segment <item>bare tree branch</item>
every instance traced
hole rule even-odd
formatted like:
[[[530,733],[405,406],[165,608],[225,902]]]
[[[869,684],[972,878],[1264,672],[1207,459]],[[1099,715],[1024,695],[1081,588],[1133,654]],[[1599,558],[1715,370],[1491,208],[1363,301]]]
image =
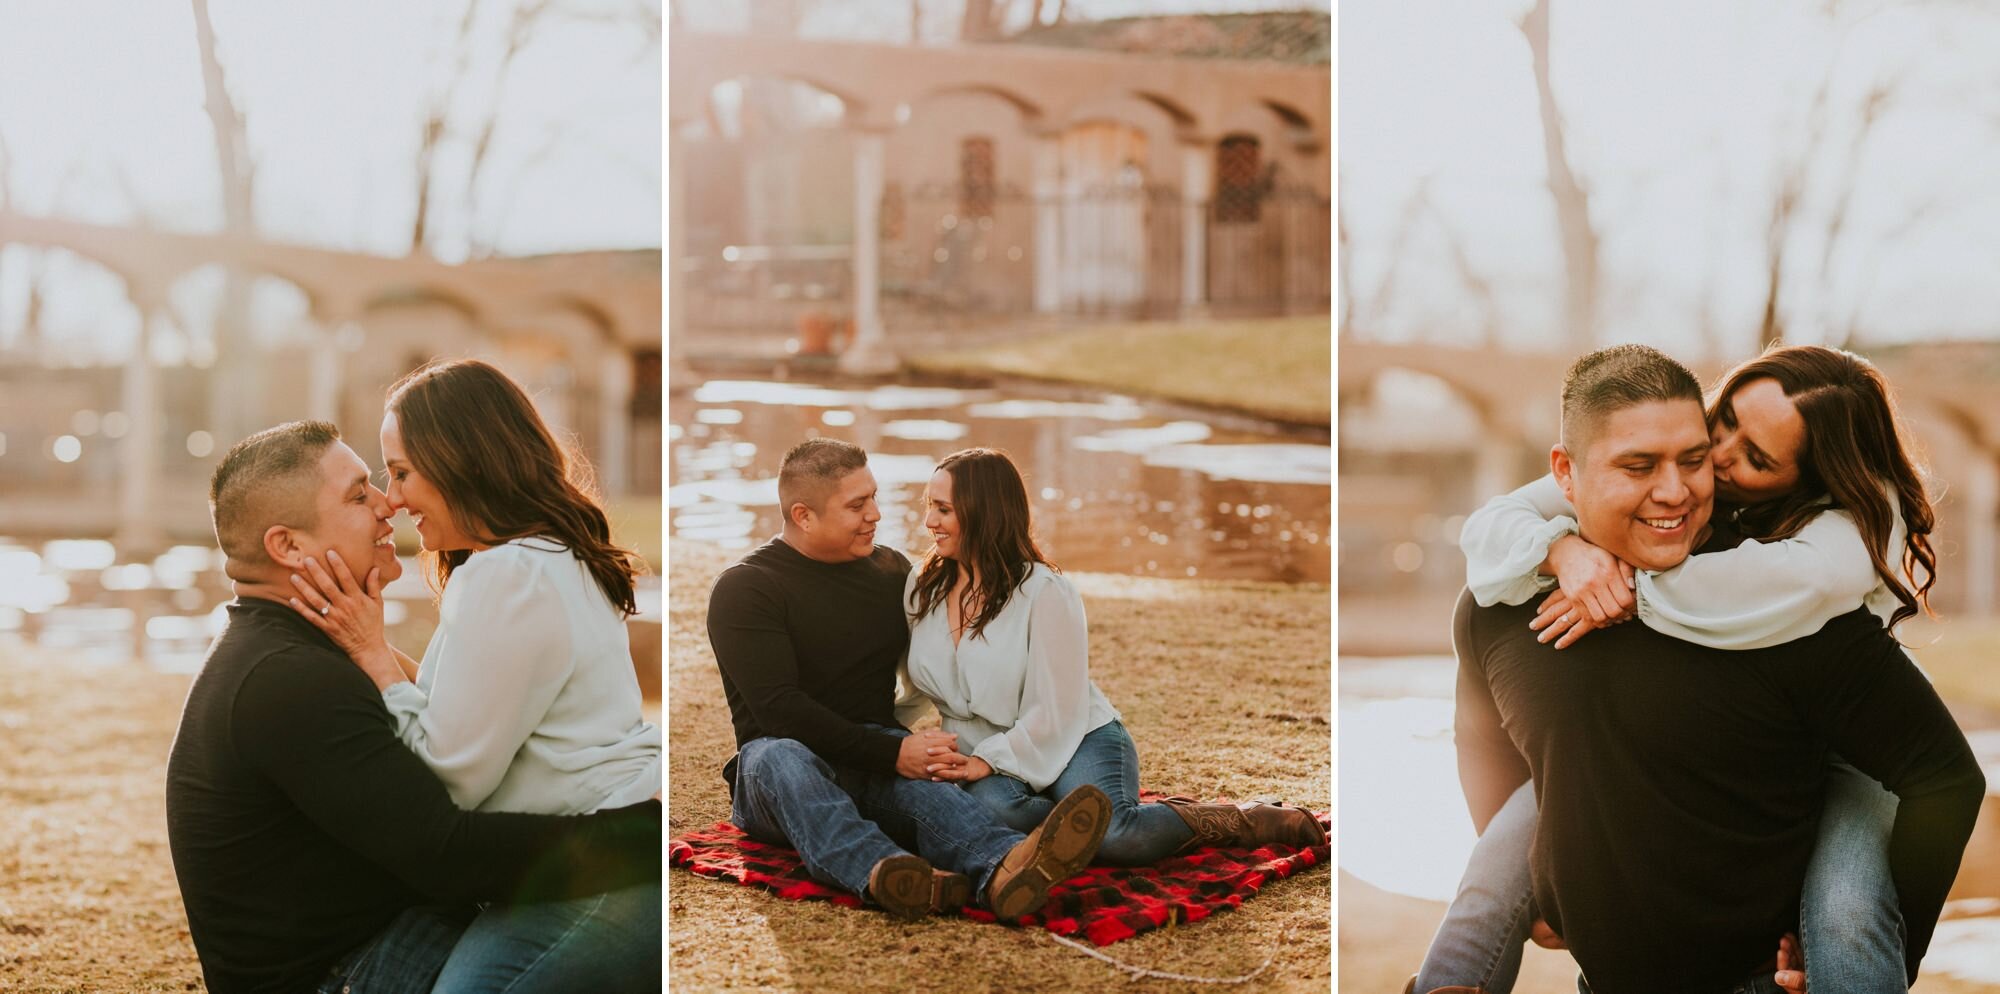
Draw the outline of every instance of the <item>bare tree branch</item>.
[[[1599,238],[1590,219],[1588,193],[1575,176],[1568,161],[1563,122],[1556,102],[1551,78],[1549,42],[1550,0],[1538,0],[1518,24],[1531,50],[1548,174],[1548,184],[1556,209],[1565,266],[1564,329],[1571,348],[1585,350],[1594,344],[1599,274]]]
[[[244,235],[254,230],[253,201],[254,166],[247,147],[244,117],[235,106],[226,84],[223,68],[216,54],[216,42],[206,0],[192,0],[197,38],[202,63],[205,101],[216,143],[222,190],[225,230]]]

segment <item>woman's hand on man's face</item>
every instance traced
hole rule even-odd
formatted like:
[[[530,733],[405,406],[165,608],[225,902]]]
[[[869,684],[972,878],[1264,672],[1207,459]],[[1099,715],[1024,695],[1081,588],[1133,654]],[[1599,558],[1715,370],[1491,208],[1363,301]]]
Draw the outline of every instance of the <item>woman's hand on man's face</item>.
[[[337,553],[328,549],[326,566],[308,556],[305,574],[292,574],[291,581],[299,595],[290,599],[291,606],[324,633],[381,687],[406,679],[384,636],[384,606],[379,569],[370,570],[366,584],[357,581]]]

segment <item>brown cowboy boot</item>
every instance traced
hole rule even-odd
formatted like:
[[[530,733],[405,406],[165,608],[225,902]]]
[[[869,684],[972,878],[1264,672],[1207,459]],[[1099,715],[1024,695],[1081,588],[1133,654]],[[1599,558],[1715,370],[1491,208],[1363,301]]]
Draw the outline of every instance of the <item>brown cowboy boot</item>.
[[[987,888],[987,907],[999,918],[1007,921],[1038,910],[1046,901],[1050,887],[1068,879],[1089,864],[1103,838],[1112,814],[1111,802],[1101,789],[1086,783],[1059,800],[1045,820],[1004,856],[992,871]]]
[[[1485,994],[1483,987],[1447,986],[1434,989],[1426,994]],[[1415,990],[1416,975],[1412,975],[1407,981],[1402,994],[1418,994]]]
[[[1176,796],[1162,800],[1184,820],[1195,835],[1177,854],[1209,846],[1252,848],[1273,844],[1302,848],[1327,844],[1326,833],[1315,817],[1304,809],[1257,802],[1230,804],[1201,803],[1191,798]]]
[[[867,888],[869,896],[889,914],[902,921],[913,921],[921,918],[932,908],[934,868],[921,857],[905,854],[883,858],[870,871]]]

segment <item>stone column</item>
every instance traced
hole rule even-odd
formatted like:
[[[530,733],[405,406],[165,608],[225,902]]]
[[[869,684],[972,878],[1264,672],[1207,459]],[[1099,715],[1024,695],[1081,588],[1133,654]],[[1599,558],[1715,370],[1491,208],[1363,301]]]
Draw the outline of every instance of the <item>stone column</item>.
[[[1062,254],[1060,198],[1061,184],[1060,135],[1055,133],[1043,133],[1032,136],[1034,219],[1033,299],[1036,314],[1056,315],[1061,309]]]
[[[1966,506],[1965,569],[1965,614],[1972,616],[1992,615],[1996,608],[1995,577],[2000,550],[1995,549],[2000,530],[2000,483],[2000,463],[1995,462],[1995,453],[1986,452],[1968,461],[1965,497]]]
[[[667,176],[669,203],[668,243],[664,263],[667,286],[667,325],[665,332],[666,377],[669,391],[677,385],[690,387],[698,381],[688,363],[685,349],[677,347],[685,342],[687,301],[684,259],[686,255],[686,232],[689,222],[686,212],[688,177],[685,150],[686,142],[680,133],[688,122],[669,120],[668,125],[668,151]]]
[[[887,342],[879,311],[879,269],[880,247],[879,212],[884,186],[885,129],[867,128],[855,131],[854,190],[854,229],[851,267],[853,280],[852,304],[855,338],[840,358],[839,367],[844,372],[863,375],[882,375],[896,371],[901,362]]]
[[[310,345],[306,410],[308,418],[339,424],[340,398],[344,369],[340,339],[353,325],[353,321],[326,322],[315,334]]]
[[[630,440],[630,429],[633,364],[629,355],[624,349],[614,346],[607,350],[600,364],[598,397],[600,425],[599,436],[601,449],[597,459],[597,482],[602,493],[608,498],[624,495],[630,486],[632,456]]]
[[[1475,462],[1472,480],[1472,506],[1476,506],[1491,497],[1511,491],[1528,481],[1520,478],[1523,446],[1519,440],[1502,428],[1488,425],[1482,432],[1475,454]]]
[[[1212,199],[1214,148],[1211,142],[1185,139],[1181,145],[1183,222],[1181,313],[1183,318],[1199,318],[1207,314],[1207,282],[1208,206]]]
[[[120,473],[118,493],[118,525],[113,539],[121,560],[130,561],[149,558],[165,550],[167,539],[164,524],[158,517],[161,505],[158,499],[161,446],[171,443],[161,437],[165,420],[159,395],[158,376],[151,353],[154,325],[166,308],[166,293],[134,287],[129,294],[140,315],[139,329],[132,351],[124,364],[121,381],[121,406],[129,421],[128,430],[120,445]]]

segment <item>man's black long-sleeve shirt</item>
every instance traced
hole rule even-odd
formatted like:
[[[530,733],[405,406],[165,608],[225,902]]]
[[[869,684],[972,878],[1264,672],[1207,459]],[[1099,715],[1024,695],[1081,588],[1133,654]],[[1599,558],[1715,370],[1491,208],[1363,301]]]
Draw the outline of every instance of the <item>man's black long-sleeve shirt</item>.
[[[310,991],[344,953],[372,938],[403,910],[416,905],[555,898],[595,893],[660,877],[660,805],[655,801],[581,817],[461,812],[431,770],[400,741],[377,688],[330,640],[283,603],[243,597],[228,605],[229,621],[192,685],[168,766],[166,800],[170,847],[194,943],[212,994]]]
[[[1814,843],[1830,749],[1900,797],[1888,857],[1906,928],[1906,956],[1911,979],[1928,944],[1983,798],[1984,778],[1963,736],[1928,682],[1874,616],[1860,610],[1833,620],[1812,636],[1763,650],[1725,651],[1690,645],[1633,623],[1598,631],[1561,651],[1540,643],[1528,628],[1537,606],[1479,608],[1466,593],[1456,607],[1455,642],[1459,660],[1456,727],[1461,777],[1475,822],[1482,830],[1510,793],[1532,774],[1541,814],[1530,861],[1536,900],[1598,994],[1728,990],[1770,959],[1782,934],[1793,928],[1804,874]]]
[[[909,646],[909,622],[902,609],[903,587],[911,565],[900,552],[880,546],[868,557],[843,563],[822,563],[803,555],[780,539],[773,539],[724,571],[714,584],[706,624],[720,672],[738,746],[765,736],[795,739],[832,764],[885,774],[894,772],[900,740],[864,725],[894,726],[897,673]],[[734,760],[732,756],[723,773],[733,784]]]

